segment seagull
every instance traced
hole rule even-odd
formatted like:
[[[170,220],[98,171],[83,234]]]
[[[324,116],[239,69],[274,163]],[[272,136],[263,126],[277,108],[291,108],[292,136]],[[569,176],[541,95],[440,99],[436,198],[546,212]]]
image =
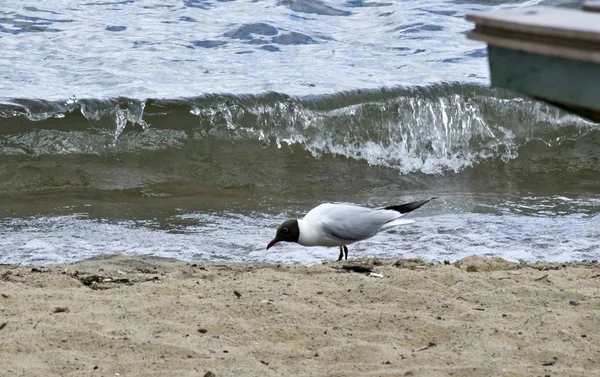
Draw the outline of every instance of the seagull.
[[[370,208],[351,204],[331,203],[322,203],[308,212],[303,219],[290,219],[283,222],[278,228],[274,239],[269,242],[266,248],[267,250],[279,242],[293,242],[310,247],[314,246],[339,247],[340,251],[338,261],[342,260],[343,255],[347,261],[348,251],[347,245],[373,237],[378,233],[398,226],[414,223],[414,220],[401,219],[404,215],[417,209],[437,197],[433,197],[429,199],[409,203],[378,208]]]

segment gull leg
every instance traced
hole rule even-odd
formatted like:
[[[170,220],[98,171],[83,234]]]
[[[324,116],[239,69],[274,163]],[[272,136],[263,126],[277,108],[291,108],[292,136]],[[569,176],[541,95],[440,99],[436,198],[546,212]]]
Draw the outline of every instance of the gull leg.
[[[345,255],[345,259],[347,260],[348,253],[348,249],[344,244],[343,248]],[[340,260],[341,258],[341,251],[340,253]]]
[[[340,247],[340,251],[339,256],[337,261],[340,262],[338,261],[342,260],[343,254],[343,250],[341,245]]]

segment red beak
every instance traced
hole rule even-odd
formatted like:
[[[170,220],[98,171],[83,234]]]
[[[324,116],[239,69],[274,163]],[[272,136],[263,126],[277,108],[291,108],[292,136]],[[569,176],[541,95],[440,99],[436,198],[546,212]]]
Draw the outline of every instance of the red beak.
[[[277,239],[272,239],[274,240],[270,241],[266,248],[267,250],[271,247],[275,245],[275,244],[279,242],[279,240]]]

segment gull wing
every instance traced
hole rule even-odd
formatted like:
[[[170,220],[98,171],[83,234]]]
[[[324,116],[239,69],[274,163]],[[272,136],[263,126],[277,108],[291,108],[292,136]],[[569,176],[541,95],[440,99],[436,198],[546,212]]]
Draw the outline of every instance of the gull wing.
[[[393,210],[377,209],[373,209],[357,206],[341,204],[325,204],[315,208],[319,210],[313,214],[309,213],[305,218],[309,219],[313,217],[319,222],[325,234],[331,237],[343,240],[354,242],[369,238],[380,232],[385,224],[402,216],[403,215]]]

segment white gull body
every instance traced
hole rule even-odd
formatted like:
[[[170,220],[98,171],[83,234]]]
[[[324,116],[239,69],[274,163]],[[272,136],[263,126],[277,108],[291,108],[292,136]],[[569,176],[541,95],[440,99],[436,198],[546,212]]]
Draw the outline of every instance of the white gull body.
[[[344,204],[324,203],[314,208],[306,214],[303,219],[298,219],[299,234],[298,243],[304,246],[345,246],[372,237],[382,231],[401,225],[414,223],[414,220],[401,219],[405,214],[394,210],[382,208],[368,208],[354,205]]]

